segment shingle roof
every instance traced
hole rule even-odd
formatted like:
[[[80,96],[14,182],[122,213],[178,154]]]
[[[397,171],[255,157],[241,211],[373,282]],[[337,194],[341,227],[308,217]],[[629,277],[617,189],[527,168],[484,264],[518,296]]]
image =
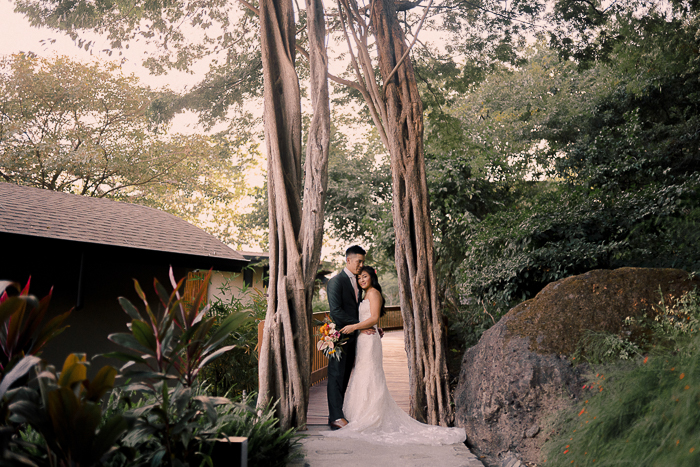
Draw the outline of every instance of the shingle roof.
[[[247,261],[243,256],[203,230],[173,215],[153,208],[105,199],[81,196],[0,182],[0,232],[6,233],[147,250],[239,261]]]

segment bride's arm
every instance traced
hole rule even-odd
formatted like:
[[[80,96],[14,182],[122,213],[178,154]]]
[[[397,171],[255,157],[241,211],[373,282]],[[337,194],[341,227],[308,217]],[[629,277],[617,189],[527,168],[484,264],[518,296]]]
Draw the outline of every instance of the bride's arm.
[[[371,316],[365,320],[359,323],[343,327],[340,332],[344,334],[350,334],[358,330],[362,330],[371,328],[378,323],[380,315],[382,298],[381,294],[377,290],[371,289],[365,298],[369,300]]]

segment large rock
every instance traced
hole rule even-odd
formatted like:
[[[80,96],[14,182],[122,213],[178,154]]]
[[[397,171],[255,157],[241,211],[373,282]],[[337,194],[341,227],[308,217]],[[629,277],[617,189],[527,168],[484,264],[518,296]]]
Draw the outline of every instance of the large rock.
[[[455,397],[456,409],[456,425],[466,428],[468,444],[492,461],[500,459],[505,461],[515,455],[525,462],[539,463],[539,451],[547,435],[545,422],[554,412],[567,406],[580,395],[584,365],[572,366],[570,358],[585,330],[620,332],[627,316],[639,316],[660,301],[659,289],[668,301],[668,294],[676,297],[700,284],[700,279],[691,279],[686,272],[674,269],[621,268],[616,270],[594,270],[582,275],[570,277],[548,285],[534,298],[514,307],[494,326],[484,334],[478,344],[465,353]]]

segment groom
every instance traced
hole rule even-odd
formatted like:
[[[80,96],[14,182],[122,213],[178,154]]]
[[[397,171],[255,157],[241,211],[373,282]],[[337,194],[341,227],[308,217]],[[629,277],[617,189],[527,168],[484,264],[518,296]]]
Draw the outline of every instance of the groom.
[[[349,247],[346,251],[346,268],[328,281],[327,288],[331,319],[336,323],[336,329],[340,329],[347,325],[359,323],[358,309],[361,298],[361,290],[357,283],[356,277],[360,272],[363,266],[366,252],[362,247],[356,245]],[[340,359],[330,358],[328,365],[328,378],[327,395],[329,410],[329,423],[332,430],[340,429],[348,423],[342,411],[345,393],[347,388],[351,371],[354,363],[357,337],[357,333],[349,334],[349,339],[343,346],[343,352]]]

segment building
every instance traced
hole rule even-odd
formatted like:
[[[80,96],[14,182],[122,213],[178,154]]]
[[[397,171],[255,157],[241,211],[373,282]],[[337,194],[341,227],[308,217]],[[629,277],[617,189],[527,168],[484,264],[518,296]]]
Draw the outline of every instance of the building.
[[[43,298],[53,287],[53,295],[49,311],[53,315],[75,308],[67,323],[70,327],[47,346],[44,356],[52,363],[59,364],[69,352],[85,352],[90,360],[94,355],[120,349],[106,338],[110,333],[127,331],[128,317],[118,303],[118,296],[126,297],[142,311],[144,306],[134,290],[134,279],[139,282],[153,307],[159,303],[153,290],[154,277],[171,290],[168,273],[171,266],[176,279],[201,276],[197,271],[216,270],[209,294],[220,284],[220,278],[227,277],[242,283],[248,279],[262,289],[263,271],[246,269],[254,258],[252,254],[242,255],[199,228],[170,214],[148,207],[105,199],[86,197],[0,182],[0,279],[16,281],[24,285],[31,275],[30,293]],[[100,367],[105,363],[97,361],[94,366]]]

